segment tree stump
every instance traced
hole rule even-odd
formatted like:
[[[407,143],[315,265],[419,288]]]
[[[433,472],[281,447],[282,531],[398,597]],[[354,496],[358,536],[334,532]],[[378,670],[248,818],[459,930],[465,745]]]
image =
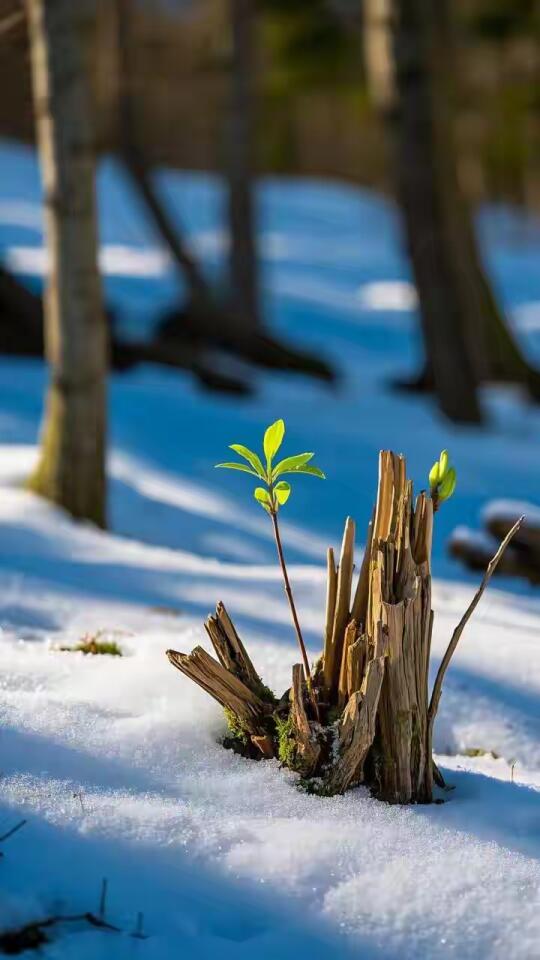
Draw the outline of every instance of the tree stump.
[[[438,674],[430,703],[428,682],[433,615],[431,607],[431,553],[434,503],[423,491],[414,501],[412,482],[407,479],[404,457],[385,450],[380,453],[377,501],[368,529],[366,546],[356,585],[353,562],[355,525],[351,517],[346,520],[339,561],[336,567],[333,549],[328,549],[326,611],[322,654],[312,670],[311,679],[321,722],[316,721],[301,663],[293,667],[291,688],[278,700],[261,681],[222,603],[205,623],[217,660],[198,647],[189,655],[167,650],[170,662],[214,697],[224,708],[233,742],[249,756],[279,759],[283,765],[299,773],[305,787],[323,795],[340,794],[356,784],[365,783],[376,798],[394,803],[430,803],[433,795],[433,781],[445,785],[432,759],[432,732],[445,671],[462,632],[506,546],[521,521],[509,533],[490,564],[478,592],[455,631]]]

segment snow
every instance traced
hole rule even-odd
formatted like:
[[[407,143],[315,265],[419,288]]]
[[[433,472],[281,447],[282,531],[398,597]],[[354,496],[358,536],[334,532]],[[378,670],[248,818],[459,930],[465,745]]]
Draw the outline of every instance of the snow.
[[[313,448],[329,480],[298,479],[283,517],[283,536],[310,656],[320,650],[325,587],[324,548],[340,541],[345,515],[358,519],[358,560],[376,484],[376,453],[382,445],[404,450],[418,490],[438,450],[448,446],[458,469],[458,491],[436,516],[434,667],[479,581],[446,555],[445,540],[456,523],[474,524],[488,497],[538,503],[540,415],[517,391],[487,391],[484,398],[493,418],[487,431],[449,427],[425,399],[392,392],[388,379],[413,372],[418,359],[413,296],[391,207],[363,191],[314,182],[268,181],[261,200],[267,241],[263,260],[267,313],[275,329],[325,354],[343,373],[338,390],[274,374],[259,375],[256,396],[248,401],[200,393],[187,376],[149,368],[111,378],[110,533],[79,525],[22,489],[34,461],[46,374],[40,362],[0,360],[0,834],[24,817],[27,825],[3,845],[0,929],[55,913],[97,912],[102,878],[108,878],[107,918],[124,932],[117,934],[64,924],[41,953],[48,960],[154,960],[309,956],[382,960],[532,960],[540,943],[540,603],[531,587],[502,579],[487,591],[459,646],[445,684],[435,735],[436,758],[453,788],[434,806],[402,808],[379,804],[361,788],[333,800],[305,795],[276,762],[251,763],[223,750],[217,741],[225,726],[219,707],[170,665],[163,652],[206,643],[201,621],[223,598],[266,682],[281,694],[297,656],[266,515],[253,503],[247,480],[212,470],[231,441],[259,444],[263,427],[280,415],[287,421],[286,452]],[[138,276],[117,267],[107,275],[107,290],[130,335],[144,335],[177,289],[168,273],[150,275],[136,256],[158,251],[115,166],[108,163],[100,174],[103,245],[126,249]],[[519,221],[509,211],[483,214],[480,225],[489,262],[509,311],[539,297],[537,230],[518,231]],[[32,154],[6,144],[0,151],[0,247],[41,247],[37,174]],[[219,272],[222,253],[219,185],[210,177],[164,173],[163,183],[193,237],[204,238],[206,269]],[[91,657],[59,650],[100,629],[123,648],[123,658]],[[144,914],[145,941],[131,938],[138,911]]]

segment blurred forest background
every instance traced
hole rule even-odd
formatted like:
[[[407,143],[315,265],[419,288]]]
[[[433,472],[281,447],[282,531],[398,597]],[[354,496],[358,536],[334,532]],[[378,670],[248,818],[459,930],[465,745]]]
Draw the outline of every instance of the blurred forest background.
[[[391,15],[391,0],[252,0],[255,34],[252,40],[251,82],[256,94],[256,166],[259,173],[286,173],[338,177],[391,193],[393,189],[389,150],[379,103],[370,93],[370,65],[383,86],[386,19]],[[451,5],[458,62],[448,80],[455,106],[460,182],[472,201],[503,199],[540,209],[540,14],[536,0],[457,0]],[[225,162],[232,50],[230,5],[223,0],[132,0],[123,8],[129,23],[136,125],[149,162],[189,169],[222,170]],[[4,136],[33,141],[34,128],[27,30],[17,0],[1,0],[3,35],[0,77],[4,94],[0,99],[0,130]],[[117,9],[111,0],[96,0],[97,30],[94,54],[97,142],[100,151],[114,151],[120,142],[117,94],[121,69],[116,30]]]
[[[229,358],[333,381],[338,373],[324,355],[288,341],[269,328],[261,295],[256,186],[262,175],[279,174],[332,178],[371,188],[398,202],[416,290],[425,359],[413,380],[398,384],[401,389],[433,394],[441,412],[454,423],[480,424],[486,419],[479,392],[484,383],[517,383],[534,403],[540,398],[540,374],[521,345],[491,286],[477,241],[472,212],[485,200],[508,203],[533,211],[540,210],[540,5],[534,0],[271,0],[82,0],[75,4],[65,0],[2,0],[0,7],[0,135],[38,146],[45,192],[50,284],[43,325],[41,297],[3,268],[0,276],[1,352],[41,355],[45,345],[52,373],[40,463],[31,480],[33,488],[78,515],[105,524],[106,376],[109,360],[120,370],[148,361],[189,370],[209,389],[242,394],[250,388]],[[162,321],[152,341],[121,340],[98,279],[94,182],[96,158],[113,154],[119,159],[158,238],[182,279],[186,295]],[[227,195],[228,275],[217,282],[200,263],[155,176],[160,167],[222,173]]]

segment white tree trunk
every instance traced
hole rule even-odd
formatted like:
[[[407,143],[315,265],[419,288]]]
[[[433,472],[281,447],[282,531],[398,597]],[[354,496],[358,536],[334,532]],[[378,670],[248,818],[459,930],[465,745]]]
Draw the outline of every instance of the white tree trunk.
[[[95,198],[95,167],[89,58],[95,12],[89,0],[27,0],[35,111],[46,208],[46,229],[50,272],[45,304],[45,337],[51,377],[39,464],[29,486],[77,516],[104,525],[106,513],[105,469],[107,334],[97,262],[97,236]]]

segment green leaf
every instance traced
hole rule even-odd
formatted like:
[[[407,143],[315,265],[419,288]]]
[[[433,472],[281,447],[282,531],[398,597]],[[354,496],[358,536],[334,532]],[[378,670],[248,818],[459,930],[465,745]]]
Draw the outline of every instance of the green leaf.
[[[443,481],[446,476],[449,464],[449,457],[448,450],[445,449],[441,452],[439,462],[439,483]]]
[[[233,451],[237,453],[249,462],[259,477],[264,480],[267,480],[266,472],[258,455],[243,445],[239,444],[233,444],[229,446]]]
[[[274,488],[274,493],[277,500],[280,505],[284,505],[287,501],[291,493],[291,488],[290,484],[285,481],[280,481]]]
[[[267,489],[261,487],[257,487],[254,491],[254,497],[263,507],[267,512],[271,512],[272,501],[269,493]]]
[[[435,461],[429,473],[429,483],[432,490],[436,488],[438,484],[439,480],[439,472],[440,466],[439,461]]]
[[[214,465],[217,468],[223,468],[245,472],[253,476],[258,477],[258,474],[247,466],[246,465],[234,462],[225,462]]]
[[[439,486],[438,491],[439,498],[442,502],[448,499],[453,495],[456,487],[457,477],[455,469],[453,467],[448,470],[444,479]]]
[[[263,445],[264,451],[267,460],[268,472],[270,469],[272,460],[282,443],[285,432],[285,425],[283,420],[279,419],[265,430]]]
[[[313,457],[315,453],[303,453],[297,455],[291,456],[279,462],[275,467],[272,473],[272,479],[274,480],[283,473],[288,471],[295,470],[299,467],[304,465],[310,461]]]
[[[315,476],[322,479],[326,479],[325,475],[320,469],[315,466],[307,465],[296,468],[288,472],[296,475],[301,474],[305,474]]]

